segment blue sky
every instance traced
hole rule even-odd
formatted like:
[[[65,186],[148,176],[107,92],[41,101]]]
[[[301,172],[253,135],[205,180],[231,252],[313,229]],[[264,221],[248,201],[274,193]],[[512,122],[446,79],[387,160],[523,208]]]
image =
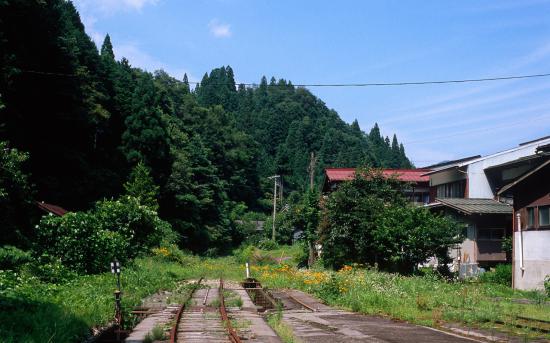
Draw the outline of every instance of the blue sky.
[[[89,35],[100,45],[106,32],[111,35],[117,58],[127,57],[132,65],[152,71],[161,68],[180,79],[186,72],[192,81],[199,81],[204,73],[223,65],[232,65],[238,82],[259,82],[262,75],[290,80],[295,84],[326,83],[359,83],[457,79],[542,73],[550,73],[550,1],[536,0],[508,1],[387,1],[193,0],[75,0]],[[375,122],[379,123],[382,133],[391,136],[394,132],[404,144],[407,154],[417,166],[478,154],[484,155],[513,147],[519,143],[550,134],[550,77],[538,79],[447,85],[347,88],[309,88],[348,123],[357,118],[362,129],[368,132]]]

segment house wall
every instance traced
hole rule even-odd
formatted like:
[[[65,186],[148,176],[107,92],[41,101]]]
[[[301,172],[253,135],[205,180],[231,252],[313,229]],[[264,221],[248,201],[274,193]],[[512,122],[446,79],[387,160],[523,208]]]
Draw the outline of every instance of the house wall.
[[[528,144],[483,158],[473,162],[468,165],[468,190],[469,198],[482,198],[493,199],[494,195],[486,175],[484,169],[512,161],[524,157],[534,155],[538,146],[541,146],[550,143],[550,139],[545,139],[537,142]]]
[[[511,215],[466,215],[448,208],[443,210],[444,214],[449,215],[464,225],[465,229],[465,239],[460,245],[460,263],[467,263],[478,264],[484,267],[492,266],[498,263],[504,263],[507,259],[506,253],[502,249],[502,240],[493,240],[489,241],[479,239],[478,234],[479,229],[488,228],[503,228],[505,236],[510,236],[512,229],[512,220]],[[457,263],[458,253],[457,249],[451,249],[450,256]]]
[[[525,231],[521,232],[515,231],[514,236],[514,288],[525,290],[536,289],[543,289],[545,276],[550,274],[550,230],[540,230],[536,231]],[[524,270],[520,270],[520,263],[519,259],[520,241],[519,237],[520,233],[523,237],[523,260]]]
[[[462,263],[477,263],[477,258],[476,235],[476,228],[475,224],[471,223],[464,223],[467,225],[466,234],[465,240],[461,243],[460,248],[460,254],[461,252],[460,261]],[[455,259],[458,257],[455,250],[455,253],[450,256]]]
[[[548,227],[542,228],[537,227],[529,229],[526,228],[526,208],[532,206],[539,206],[550,205],[550,165],[544,168],[517,185],[514,190],[514,205],[515,213],[519,213],[522,230],[523,231],[519,232],[517,220],[514,220],[514,245],[513,260],[514,268],[513,272],[514,284],[514,288],[521,289],[542,289],[545,277],[550,274],[550,230]],[[519,236],[522,235],[523,255],[524,271],[520,269],[521,248]]]
[[[482,265],[488,267],[498,263],[503,263],[507,261],[507,257],[502,248],[502,239],[491,240],[487,240],[480,238],[479,231],[481,229],[504,229],[504,237],[510,236],[512,232],[512,215],[478,215],[473,217],[476,225],[476,252],[477,262]]]

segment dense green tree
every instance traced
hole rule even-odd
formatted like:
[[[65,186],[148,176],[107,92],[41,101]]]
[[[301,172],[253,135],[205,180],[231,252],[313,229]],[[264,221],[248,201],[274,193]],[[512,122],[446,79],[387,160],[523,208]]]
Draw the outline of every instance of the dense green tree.
[[[152,76],[147,73],[141,73],[138,77],[132,100],[132,114],[128,116],[125,120],[126,131],[122,134],[122,148],[128,161],[134,163],[142,160],[146,165],[152,168],[155,178],[162,181],[168,172],[170,163],[169,148],[166,130],[162,117],[162,111],[158,103],[158,98]]]
[[[101,48],[101,52],[100,53],[102,58],[107,58],[113,60],[114,60],[115,56],[114,53],[113,48],[109,34],[107,34],[104,39],[104,41]]]
[[[25,171],[25,165],[29,159],[29,155],[8,146],[7,142],[0,141],[0,226],[1,230],[0,241],[0,245],[5,244],[28,245],[28,240],[32,234],[29,231],[31,213],[33,198],[33,191],[29,180],[29,176]]]
[[[267,177],[276,173],[283,175],[286,193],[307,188],[309,159],[312,152],[317,157],[315,181],[319,181],[326,166],[356,166],[366,162],[375,166],[410,166],[403,146],[395,139],[391,146],[382,137],[377,125],[369,135],[362,132],[357,121],[349,125],[308,90],[283,79],[262,77],[258,86],[236,85],[234,71],[228,66],[217,68],[206,74],[192,92],[186,74],[181,81],[160,70],[152,74],[134,67],[123,57],[116,61],[110,35],[106,36],[99,50],[87,34],[73,3],[65,0],[32,1],[4,0],[0,2],[0,140],[7,141],[19,151],[28,152],[29,184],[36,185],[36,198],[73,210],[88,209],[99,199],[115,198],[124,192],[124,183],[134,165],[141,161],[149,169],[154,181],[159,187],[159,212],[173,223],[182,235],[184,244],[195,251],[222,251],[240,240],[230,217],[236,207],[261,211],[269,209],[269,196],[272,185]],[[29,212],[22,203],[13,203],[19,213]],[[27,224],[20,224],[21,233]]]
[[[352,181],[342,184],[337,191],[331,193],[325,205],[323,221],[320,228],[323,247],[323,260],[327,265],[338,268],[347,263],[360,263],[376,265],[383,269],[408,273],[412,272],[417,264],[423,262],[434,255],[445,260],[449,248],[460,241],[461,226],[446,218],[435,215],[423,208],[410,205],[403,195],[403,184],[394,179],[384,177],[380,171],[369,169],[357,170],[356,176]]]
[[[0,42],[0,60],[6,61],[0,81],[0,92],[6,105],[0,116],[1,138],[9,140],[15,147],[31,153],[30,166],[32,182],[36,184],[39,198],[71,208],[85,207],[102,195],[110,195],[111,173],[104,165],[97,148],[105,124],[110,114],[104,107],[106,98],[99,75],[99,57],[96,47],[86,34],[74,6],[68,1],[3,1],[0,5],[0,28],[3,38]]]
[[[127,195],[136,198],[142,204],[149,207],[154,210],[158,210],[159,187],[155,184],[153,179],[150,175],[149,167],[148,169],[144,163],[140,161],[134,168],[131,173],[128,181],[123,185]]]
[[[299,233],[299,240],[303,242],[308,258],[308,265],[311,265],[315,259],[315,246],[318,242],[319,238],[319,228],[321,217],[320,195],[314,188],[305,192],[297,202],[289,206],[288,210],[282,213],[280,223],[280,230],[289,231],[292,233]]]
[[[226,182],[220,178],[218,169],[211,161],[211,150],[206,147],[201,137],[196,133],[185,133],[186,126],[181,119],[174,117],[167,117],[166,119],[171,146],[172,163],[171,172],[163,192],[161,209],[162,213],[172,224],[174,228],[182,237],[182,244],[193,251],[203,253],[209,251],[223,252],[230,248],[233,237],[233,226],[228,217],[230,203],[226,191]]]
[[[236,88],[233,71],[230,66],[218,68],[213,69],[210,74],[206,73],[203,77],[200,84],[200,88],[196,90],[197,97],[199,104],[206,106],[221,105],[225,110],[232,111],[236,108]]]

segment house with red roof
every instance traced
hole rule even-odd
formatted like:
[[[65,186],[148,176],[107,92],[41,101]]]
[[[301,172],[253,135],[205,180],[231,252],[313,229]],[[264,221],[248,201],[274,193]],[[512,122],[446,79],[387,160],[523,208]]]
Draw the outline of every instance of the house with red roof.
[[[424,175],[432,170],[431,169],[427,169],[382,169],[382,174],[387,177],[393,177],[402,182],[410,185],[411,187],[405,191],[405,195],[412,202],[420,205],[428,203],[430,198],[429,177],[430,176]],[[325,168],[325,178],[323,186],[323,193],[327,194],[333,191],[343,182],[351,180],[355,177],[356,168]]]

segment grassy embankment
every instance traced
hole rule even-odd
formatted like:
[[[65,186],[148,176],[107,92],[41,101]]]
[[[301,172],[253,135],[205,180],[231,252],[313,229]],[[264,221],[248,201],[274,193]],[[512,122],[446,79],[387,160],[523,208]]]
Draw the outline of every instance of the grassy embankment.
[[[109,273],[96,275],[78,276],[63,284],[46,283],[31,275],[0,271],[0,342],[79,342],[89,333],[90,328],[107,324],[112,321],[114,304],[113,295],[116,285],[114,276]],[[176,259],[161,251],[157,257],[145,257],[136,259],[132,265],[124,266],[121,279],[123,291],[123,307],[127,313],[135,306],[140,304],[141,299],[159,290],[170,290],[177,287],[179,281],[186,279],[195,279],[201,276],[213,278],[241,279],[244,274],[244,267],[239,266],[231,257],[215,259],[202,259],[190,256],[180,256]],[[131,319],[130,315],[126,314],[124,318]]]
[[[178,287],[180,281],[201,277],[240,280],[244,277],[243,259],[260,262],[252,265],[252,275],[271,288],[297,288],[318,296],[329,304],[368,314],[383,315],[424,325],[437,326],[444,322],[458,322],[468,326],[490,328],[497,321],[513,322],[513,317],[518,315],[550,321],[549,307],[543,302],[550,300],[539,293],[514,291],[508,287],[496,284],[467,282],[447,282],[432,276],[401,276],[362,268],[348,267],[336,272],[324,270],[301,270],[296,268],[294,260],[284,258],[300,254],[299,247],[282,247],[276,250],[240,252],[237,256],[214,259],[203,259],[182,254],[175,256],[169,251],[159,249],[156,256],[136,259],[132,265],[122,267],[123,305],[126,311],[139,304],[144,297],[159,290],[170,290]],[[0,271],[0,340],[4,342],[71,342],[78,341],[85,337],[91,327],[104,325],[112,320],[115,279],[111,273],[76,277],[65,283],[59,284],[45,283],[33,276]],[[512,300],[525,297],[539,304],[518,304]]]

